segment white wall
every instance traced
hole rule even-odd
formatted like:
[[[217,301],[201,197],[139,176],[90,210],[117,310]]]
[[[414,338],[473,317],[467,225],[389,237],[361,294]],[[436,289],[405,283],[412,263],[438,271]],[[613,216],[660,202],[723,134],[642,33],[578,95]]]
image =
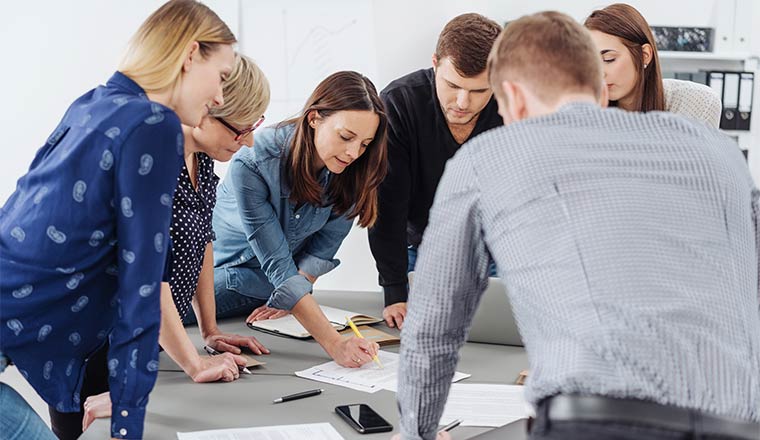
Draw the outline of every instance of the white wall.
[[[613,2],[586,0],[570,2],[555,0],[473,0],[466,2],[454,0],[325,0],[318,2],[307,0],[218,0],[206,2],[224,18],[239,37],[241,51],[257,60],[272,82],[274,95],[267,117],[273,122],[296,112],[318,80],[328,72],[340,69],[360,70],[372,78],[379,90],[395,78],[413,70],[429,66],[438,33],[448,20],[459,13],[476,11],[502,22],[544,9],[561,10],[581,21],[591,10]],[[6,92],[5,106],[0,107],[0,129],[5,136],[0,148],[0,204],[14,191],[16,179],[24,173],[35,152],[48,136],[71,101],[97,84],[103,83],[115,69],[130,36],[139,25],[163,1],[159,0],[78,0],[74,2],[32,0],[21,2],[7,2],[2,5],[3,24],[0,28],[0,39],[4,42],[4,68],[0,70],[0,81]],[[760,22],[760,8],[755,0],[630,0],[653,25],[712,26],[720,35],[732,33],[735,26],[743,23],[751,29],[750,53],[760,54],[760,27],[750,25]],[[317,288],[351,290],[379,290],[377,276],[367,242],[366,231],[354,228],[337,255],[344,264],[318,281]],[[760,157],[750,158],[755,175],[760,175]],[[733,15],[736,1],[743,8],[741,14]],[[759,126],[756,114],[753,126]]]

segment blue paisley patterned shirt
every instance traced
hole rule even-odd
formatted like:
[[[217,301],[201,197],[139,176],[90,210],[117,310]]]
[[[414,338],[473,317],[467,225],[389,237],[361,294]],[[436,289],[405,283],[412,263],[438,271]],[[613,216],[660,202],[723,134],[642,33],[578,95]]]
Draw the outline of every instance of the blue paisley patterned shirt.
[[[110,338],[108,361],[111,399],[113,403],[112,436],[119,438],[141,438],[147,397],[155,382],[158,366],[158,335],[160,323],[160,289],[167,249],[172,198],[182,161],[183,139],[179,119],[173,111],[148,99],[141,88],[125,75],[116,72],[107,83],[76,99],[42,148],[0,212],[0,352],[9,357],[46,402],[64,412],[79,411],[79,393],[87,359]]]

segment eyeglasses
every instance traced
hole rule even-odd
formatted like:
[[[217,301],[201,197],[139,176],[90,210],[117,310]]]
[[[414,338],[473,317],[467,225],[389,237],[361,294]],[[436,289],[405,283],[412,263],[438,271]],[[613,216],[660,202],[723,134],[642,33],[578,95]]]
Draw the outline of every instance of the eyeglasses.
[[[216,117],[214,118],[230,130],[236,134],[235,141],[238,141],[242,138],[246,136],[257,128],[263,123],[265,119],[265,115],[262,115],[257,122],[252,125],[251,127],[241,130],[238,129],[220,117]]]

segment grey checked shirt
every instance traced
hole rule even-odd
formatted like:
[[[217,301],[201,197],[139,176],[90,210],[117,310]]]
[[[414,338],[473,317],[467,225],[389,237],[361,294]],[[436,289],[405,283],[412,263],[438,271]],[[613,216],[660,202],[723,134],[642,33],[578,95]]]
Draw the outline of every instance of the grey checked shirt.
[[[494,259],[506,284],[530,362],[531,371],[525,393],[531,403],[559,393],[642,399],[744,420],[760,421],[760,311],[758,286],[759,196],[738,146],[718,131],[676,115],[658,112],[641,114],[573,102],[553,114],[493,129],[468,142],[448,164],[440,185],[420,250],[414,287],[411,291],[402,339],[398,394],[403,438],[434,438],[461,346],[486,283],[489,253]]]

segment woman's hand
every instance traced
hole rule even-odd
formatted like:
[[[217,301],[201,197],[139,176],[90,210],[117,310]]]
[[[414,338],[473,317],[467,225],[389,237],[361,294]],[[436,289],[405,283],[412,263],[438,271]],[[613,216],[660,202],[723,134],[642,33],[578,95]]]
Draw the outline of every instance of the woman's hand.
[[[257,308],[250,314],[245,322],[249,324],[257,320],[276,319],[287,315],[291,312],[287,310],[282,310],[269,307],[265,305]]]
[[[240,354],[241,351],[240,347],[247,347],[255,354],[259,355],[264,354],[268,354],[271,352],[253,336],[244,336],[233,334],[223,333],[218,331],[204,338],[204,341],[206,345],[220,352],[229,352],[235,354]]]
[[[373,356],[377,355],[379,347],[377,343],[362,339],[354,336],[349,338],[343,337],[328,350],[328,354],[332,357],[335,362],[344,367],[357,368],[365,364],[373,361]]]
[[[210,357],[200,356],[195,366],[188,373],[195,383],[212,382],[220,380],[226,382],[230,382],[238,378],[240,374],[238,366],[245,367],[247,361],[243,356],[235,355],[228,353]]]
[[[92,423],[97,418],[101,418],[110,417],[112,408],[109,391],[96,395],[88,397],[83,405],[84,409],[84,416],[82,422],[82,431],[85,431]]]

